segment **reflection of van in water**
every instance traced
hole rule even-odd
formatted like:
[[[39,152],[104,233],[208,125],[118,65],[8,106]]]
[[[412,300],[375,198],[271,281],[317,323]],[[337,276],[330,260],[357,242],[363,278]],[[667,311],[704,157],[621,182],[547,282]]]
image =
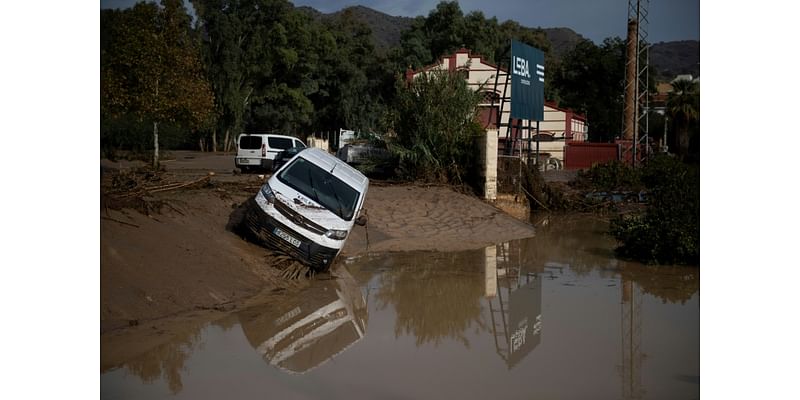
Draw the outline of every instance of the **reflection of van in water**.
[[[304,143],[299,139],[290,136],[271,134],[243,134],[239,136],[237,143],[237,154],[235,160],[235,166],[243,171],[252,168],[258,168],[271,170],[273,161],[278,153],[286,149],[294,147],[306,147]]]
[[[366,302],[358,284],[345,268],[336,269],[337,280],[324,281],[285,301],[272,302],[249,308],[237,314],[243,331],[250,345],[260,353],[267,362],[286,371],[294,373],[305,373],[321,365],[349,348],[365,336],[368,318]]]
[[[369,181],[362,173],[321,149],[309,148],[301,151],[285,165],[276,171],[248,204],[244,222],[246,228],[267,245],[289,254],[317,270],[326,270],[341,250],[354,224],[366,225],[366,216],[360,215],[368,189]]]

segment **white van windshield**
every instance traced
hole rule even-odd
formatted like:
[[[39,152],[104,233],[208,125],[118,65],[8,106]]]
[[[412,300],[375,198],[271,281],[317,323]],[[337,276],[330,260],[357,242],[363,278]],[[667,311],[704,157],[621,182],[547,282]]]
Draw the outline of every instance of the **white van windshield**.
[[[353,188],[323,169],[301,157],[297,158],[277,176],[280,181],[298,191],[345,220],[350,221],[353,217],[359,193]]]

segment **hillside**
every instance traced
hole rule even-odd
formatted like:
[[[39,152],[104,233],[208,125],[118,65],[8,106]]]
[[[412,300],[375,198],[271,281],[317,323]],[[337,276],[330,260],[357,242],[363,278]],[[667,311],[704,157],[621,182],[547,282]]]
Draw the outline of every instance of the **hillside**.
[[[584,37],[573,30],[565,27],[561,27],[557,28],[542,28],[551,44],[551,48],[555,57],[559,59],[576,46],[578,42],[585,39]]]
[[[700,76],[700,42],[693,40],[662,42],[653,44],[650,50],[650,63],[656,73],[657,78],[668,80],[679,74],[691,74],[695,77]],[[545,28],[544,30],[557,58],[561,58],[573,48],[579,41],[584,39],[581,35],[569,28]]]
[[[334,20],[340,18],[346,14],[350,14],[355,19],[364,23],[372,30],[375,46],[380,49],[387,49],[399,45],[402,31],[409,28],[413,22],[413,18],[393,16],[362,6],[356,6],[348,7],[334,13],[326,14],[320,12],[308,6],[302,6],[297,9],[304,12],[313,18],[318,19]]]
[[[700,76],[700,41],[689,40],[683,41],[661,42],[652,45],[650,52],[650,63],[655,68],[658,75],[664,78],[673,78],[679,74],[690,74],[694,77]]]

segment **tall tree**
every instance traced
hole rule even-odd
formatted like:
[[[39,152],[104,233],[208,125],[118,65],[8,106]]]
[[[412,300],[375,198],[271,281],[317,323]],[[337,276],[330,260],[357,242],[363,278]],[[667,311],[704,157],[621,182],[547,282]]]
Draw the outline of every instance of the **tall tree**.
[[[228,138],[231,132],[238,133],[245,130],[278,131],[290,134],[311,125],[314,117],[314,105],[308,97],[318,90],[319,83],[314,78],[313,73],[319,62],[319,55],[313,46],[319,40],[323,40],[317,24],[303,13],[296,11],[291,3],[285,0],[194,0],[204,38],[206,60],[214,90],[220,100],[219,104],[221,116],[219,128]]]
[[[599,46],[588,40],[581,41],[562,60],[561,67],[555,75],[553,84],[557,89],[563,105],[585,114],[589,120],[589,136],[591,141],[611,141],[621,132],[622,110],[622,97],[624,82],[624,67],[625,63],[624,42],[618,38],[608,38]]]
[[[475,11],[468,14],[464,19],[465,28],[462,43],[472,51],[485,57],[489,60],[494,61],[500,56],[497,54],[498,48],[498,44],[503,42],[503,38],[496,18],[487,19],[481,11]]]
[[[315,63],[316,56],[311,49],[314,38],[309,28],[311,24],[310,17],[295,10],[292,4],[284,0],[261,0],[256,2],[259,17],[252,26],[256,33],[261,35],[265,56],[260,62],[258,80],[249,116],[250,128],[262,130],[266,128],[291,134],[308,126],[312,123],[314,107],[308,96],[315,88],[311,76]]]
[[[673,124],[674,130],[677,134],[678,153],[683,159],[688,155],[690,140],[689,129],[691,124],[699,119],[699,87],[697,83],[684,79],[673,82],[673,91],[668,95],[667,106],[668,113]]]
[[[392,78],[384,58],[376,54],[372,38],[372,33],[367,25],[357,20],[348,8],[335,19],[325,21],[320,27],[321,33],[314,47],[319,59],[313,74],[314,78],[318,85],[318,91],[310,96],[315,106],[316,113],[315,128],[345,127],[358,130],[374,130],[385,107],[383,87],[387,78]]]
[[[469,45],[466,41],[467,27],[462,10],[456,1],[441,1],[433,11],[426,17],[417,17],[412,24],[411,28],[401,34],[400,52],[395,54],[395,58],[401,68],[418,68],[431,63],[440,56],[450,53],[458,49]]]
[[[403,70],[407,68],[419,68],[425,65],[435,58],[430,50],[430,40],[426,34],[424,29],[425,17],[419,16],[414,19],[410,28],[402,32],[400,46],[392,51],[392,59],[395,60],[397,70]]]
[[[199,129],[208,125],[214,118],[213,95],[204,74],[198,48],[190,35],[190,19],[181,0],[162,0],[161,6],[154,3],[137,3],[133,8],[121,12],[115,20],[114,25],[103,31],[109,35],[105,49],[101,55],[101,115],[113,117],[129,114],[136,115],[139,120],[153,122],[153,166],[159,167],[159,149],[158,126],[164,122],[177,122],[191,129]]]
[[[417,17],[410,28],[402,33],[399,50],[394,56],[402,68],[410,67],[417,68],[432,63],[439,57],[464,47],[492,62],[501,61],[505,64],[510,56],[510,41],[514,39],[537,48],[550,55],[550,44],[543,29],[524,27],[514,21],[506,21],[499,25],[496,18],[487,19],[481,11],[473,11],[465,16],[456,1],[442,1],[425,17]]]
[[[400,45],[392,55],[396,69],[417,68],[433,63],[438,58],[463,47],[468,49],[474,54],[479,54],[489,62],[498,63],[506,67],[510,64],[510,45],[512,39],[542,50],[545,55],[546,71],[555,71],[558,67],[551,53],[551,45],[542,29],[525,27],[514,21],[506,21],[499,25],[496,18],[487,19],[481,11],[474,11],[464,16],[457,2],[442,1],[425,17],[417,17],[410,28],[402,33]],[[545,81],[545,97],[549,99],[558,99],[558,90],[554,86],[551,78]]]

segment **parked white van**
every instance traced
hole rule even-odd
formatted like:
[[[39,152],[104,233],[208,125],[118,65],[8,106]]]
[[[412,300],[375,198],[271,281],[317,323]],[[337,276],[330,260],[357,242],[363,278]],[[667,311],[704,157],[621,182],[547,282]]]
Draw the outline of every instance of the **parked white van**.
[[[341,250],[355,223],[364,226],[368,220],[361,212],[370,182],[362,173],[321,149],[308,148],[301,151],[273,174],[251,201],[247,209],[244,221],[246,227],[261,241],[267,245],[289,254],[316,270],[326,270]]]
[[[305,148],[307,146],[299,139],[291,136],[272,134],[248,134],[246,133],[239,136],[237,142],[237,154],[235,160],[235,166],[243,171],[252,168],[258,168],[271,170],[273,161],[279,152],[292,147],[301,147]]]

